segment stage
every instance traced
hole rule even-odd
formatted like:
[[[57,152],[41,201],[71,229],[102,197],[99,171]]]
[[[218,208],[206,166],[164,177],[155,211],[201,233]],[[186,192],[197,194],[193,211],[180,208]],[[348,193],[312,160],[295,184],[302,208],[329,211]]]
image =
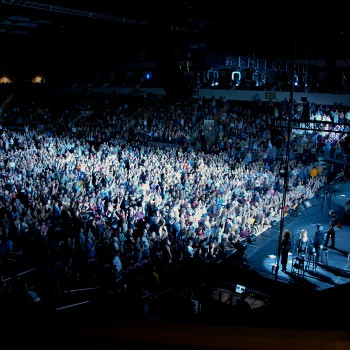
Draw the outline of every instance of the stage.
[[[335,183],[330,193],[325,193],[321,191],[305,205],[300,205],[296,215],[289,215],[284,218],[283,224],[279,223],[256,237],[255,242],[247,244],[246,255],[246,268],[249,279],[238,278],[234,280],[237,285],[242,284],[249,290],[255,290],[269,296],[269,302],[257,312],[256,324],[262,324],[273,327],[279,327],[281,323],[281,312],[285,307],[287,315],[283,321],[284,326],[300,328],[319,328],[348,329],[350,324],[344,317],[339,317],[339,314],[347,315],[350,311],[350,304],[348,300],[350,289],[350,263],[349,259],[350,245],[350,217],[345,212],[345,203],[350,199],[350,181]],[[309,267],[299,271],[292,267],[293,262],[297,256],[296,247],[301,229],[306,229],[311,243],[316,229],[317,222],[323,225],[325,232],[329,227],[330,217],[328,213],[330,209],[335,210],[341,219],[342,229],[336,232],[335,249],[328,248],[328,261]],[[287,227],[292,233],[293,242],[288,261],[286,273],[276,268],[279,236]],[[328,320],[332,320],[331,324]]]
[[[318,195],[309,200],[307,204],[303,204],[299,205],[297,213],[284,218],[283,226],[281,229],[281,222],[256,237],[255,242],[248,245],[246,252],[249,263],[254,269],[261,274],[286,283],[294,282],[304,284],[317,290],[322,290],[349,283],[350,281],[350,262],[348,257],[350,250],[350,219],[345,212],[345,202],[349,200],[350,196],[350,182],[344,182],[340,183],[336,183],[331,193],[325,193],[321,191]],[[330,217],[328,213],[330,209],[335,210],[341,220],[342,228],[336,232],[336,236],[335,249],[328,248],[328,261],[319,262],[313,269],[310,263],[309,268],[303,269],[303,274],[292,267],[293,258],[297,256],[296,247],[300,232],[303,228],[307,230],[310,242],[312,242],[316,228],[316,224],[320,223],[326,232],[329,227]],[[276,269],[277,263],[277,258],[278,244],[280,232],[287,228],[292,232],[293,244],[290,252],[286,273]]]

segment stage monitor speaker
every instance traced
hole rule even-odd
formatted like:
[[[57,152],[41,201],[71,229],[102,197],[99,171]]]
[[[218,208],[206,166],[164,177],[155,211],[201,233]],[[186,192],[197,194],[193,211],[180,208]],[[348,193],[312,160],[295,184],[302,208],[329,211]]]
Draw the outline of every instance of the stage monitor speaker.
[[[311,199],[306,200],[303,202],[303,206],[304,205],[306,209],[313,207],[311,206],[316,206],[318,204],[316,199],[315,198],[311,198]]]
[[[312,207],[312,205],[310,201],[309,200],[305,200],[307,201],[304,201],[304,205],[307,209],[308,208]]]
[[[253,234],[250,234],[247,240],[248,243],[254,243],[256,239],[257,235],[252,233]]]

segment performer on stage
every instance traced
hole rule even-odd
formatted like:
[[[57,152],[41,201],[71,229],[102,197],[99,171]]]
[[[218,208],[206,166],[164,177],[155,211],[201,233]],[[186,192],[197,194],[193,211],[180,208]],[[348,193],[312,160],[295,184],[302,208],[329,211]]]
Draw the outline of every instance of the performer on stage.
[[[337,225],[340,223],[337,215],[334,210],[330,210],[329,214],[331,217],[330,226],[326,234],[325,246],[327,247],[328,245],[329,239],[331,239],[331,244],[330,248],[335,248],[335,233],[337,229]]]
[[[320,255],[320,251],[323,247],[324,241],[324,231],[323,226],[319,223],[318,222],[313,242],[314,250],[315,248],[316,258],[317,263],[319,260]]]

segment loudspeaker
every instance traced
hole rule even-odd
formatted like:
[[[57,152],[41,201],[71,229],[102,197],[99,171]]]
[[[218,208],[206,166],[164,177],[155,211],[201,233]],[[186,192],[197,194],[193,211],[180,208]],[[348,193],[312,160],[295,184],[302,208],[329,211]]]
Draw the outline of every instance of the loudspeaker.
[[[312,205],[310,201],[309,200],[305,200],[307,201],[304,201],[304,205],[307,209],[308,208],[312,207]]]
[[[303,201],[303,204],[306,209],[311,208],[313,206],[317,206],[318,203],[316,198],[313,198]]]
[[[256,239],[257,235],[252,233],[253,234],[250,234],[247,240],[248,243],[254,243]]]

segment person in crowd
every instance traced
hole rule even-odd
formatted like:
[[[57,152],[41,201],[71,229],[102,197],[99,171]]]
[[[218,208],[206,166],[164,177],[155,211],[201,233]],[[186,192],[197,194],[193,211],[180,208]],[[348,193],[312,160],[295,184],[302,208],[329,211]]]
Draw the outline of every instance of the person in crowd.
[[[327,231],[325,241],[325,247],[328,247],[329,240],[331,240],[331,243],[330,248],[335,248],[335,237],[336,231],[338,228],[338,226],[340,223],[338,216],[334,210],[330,210],[329,213],[331,220],[329,226],[330,226],[328,230]]]
[[[245,223],[245,225],[241,227],[240,236],[244,241],[244,242],[248,242],[249,240],[249,238],[251,233],[249,228],[249,224],[247,223]]]
[[[241,237],[241,234],[238,229],[237,231],[236,229],[234,238],[231,240],[230,245],[237,249],[237,257],[243,258],[245,252],[247,248],[247,243],[244,238]]]
[[[291,249],[292,243],[292,237],[291,232],[289,229],[285,229],[283,233],[282,239],[281,242],[281,258],[282,272],[286,272],[287,270],[288,256]]]
[[[196,249],[193,246],[193,240],[191,239],[188,240],[187,251],[187,257],[192,258],[194,258],[195,253]]]
[[[308,249],[309,241],[308,234],[306,230],[304,229],[302,229],[300,233],[300,234],[297,245],[297,253],[299,257],[305,257],[306,254]]]

